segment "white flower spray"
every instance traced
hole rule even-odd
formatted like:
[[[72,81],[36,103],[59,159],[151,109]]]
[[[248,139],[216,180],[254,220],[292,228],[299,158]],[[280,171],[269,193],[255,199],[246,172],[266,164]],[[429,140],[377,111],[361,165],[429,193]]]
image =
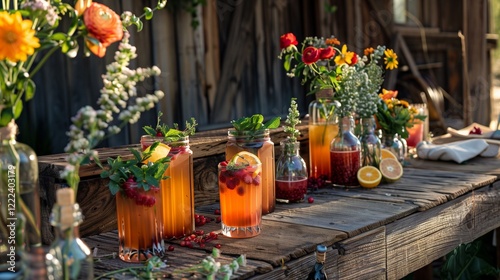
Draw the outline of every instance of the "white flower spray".
[[[70,187],[74,189],[76,194],[79,181],[78,171],[80,166],[93,160],[99,164],[98,155],[94,149],[104,139],[119,133],[125,125],[137,122],[143,112],[153,108],[165,94],[158,90],[151,94],[147,94],[143,97],[137,97],[137,83],[154,76],[158,76],[162,73],[158,67],[129,69],[130,61],[137,57],[136,48],[129,44],[129,33],[125,31],[124,36],[114,57],[115,61],[109,64],[106,68],[107,72],[102,76],[104,86],[101,90],[101,95],[97,102],[99,106],[97,110],[90,106],[82,107],[71,120],[72,124],[67,134],[69,142],[64,151],[70,154],[66,159],[69,164],[61,173],[61,178],[65,179]],[[110,125],[115,119],[117,114],[117,124]]]

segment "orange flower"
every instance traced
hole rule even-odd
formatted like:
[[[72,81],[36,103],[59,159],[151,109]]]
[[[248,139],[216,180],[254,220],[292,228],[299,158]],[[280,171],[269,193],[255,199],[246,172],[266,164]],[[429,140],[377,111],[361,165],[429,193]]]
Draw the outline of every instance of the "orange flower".
[[[96,39],[98,43],[94,40],[86,38],[87,47],[97,56],[101,57],[105,56],[106,48],[113,43],[119,41],[123,38],[123,30],[122,23],[119,16],[111,9],[104,5],[96,3],[92,3],[84,12],[83,16],[85,25],[87,28],[89,37]]]
[[[380,98],[384,100],[389,100],[396,97],[399,91],[391,90],[382,89],[382,94],[379,94]]]
[[[374,53],[374,49],[373,47],[369,47],[364,50],[364,55],[367,56],[368,56]]]
[[[325,44],[328,45],[340,45],[340,41],[336,38],[328,38],[325,40]]]
[[[75,11],[76,9],[78,16],[83,15],[84,11],[92,4],[92,0],[78,0],[76,4],[75,5]]]

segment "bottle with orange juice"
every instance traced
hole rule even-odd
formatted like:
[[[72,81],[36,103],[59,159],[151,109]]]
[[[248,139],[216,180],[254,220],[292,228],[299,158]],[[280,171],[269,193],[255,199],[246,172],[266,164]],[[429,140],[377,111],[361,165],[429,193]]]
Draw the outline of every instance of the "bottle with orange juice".
[[[251,117],[245,117],[232,121],[234,128],[228,130],[228,139],[225,152],[225,158],[229,161],[236,154],[241,151],[246,151],[255,154],[259,158],[262,163],[262,214],[264,215],[273,212],[275,208],[275,155],[274,144],[271,140],[269,130],[280,126],[280,117],[276,117],[264,123],[264,118],[261,114],[256,114]]]
[[[340,106],[339,102],[333,100],[333,92],[329,95],[328,91],[321,91],[316,94],[316,100],[312,101],[309,106],[309,123],[308,127],[309,131],[309,176],[313,178],[324,178],[329,182],[331,179],[331,167],[329,153],[330,155],[330,144],[339,131],[338,117],[335,110]]]
[[[160,141],[170,148],[169,152],[159,155],[163,157],[170,157],[170,163],[164,174],[169,179],[161,180],[160,191],[162,197],[161,218],[163,222],[163,236],[165,239],[182,237],[193,232],[195,228],[194,193],[193,154],[189,144],[189,136],[193,135],[197,124],[193,117],[190,122],[186,122],[186,128],[181,131],[175,123],[173,129],[164,124],[160,125],[161,111],[158,116],[158,122],[155,128],[148,126],[143,128],[147,134],[141,137],[141,146],[144,150],[155,141]]]

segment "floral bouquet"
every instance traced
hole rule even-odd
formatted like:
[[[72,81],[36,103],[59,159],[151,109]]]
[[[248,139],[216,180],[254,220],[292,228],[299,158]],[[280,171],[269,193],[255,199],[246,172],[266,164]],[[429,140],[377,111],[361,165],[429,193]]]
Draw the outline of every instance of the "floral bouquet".
[[[379,103],[376,114],[375,114],[379,128],[387,135],[393,135],[397,134],[404,138],[408,138],[408,133],[407,128],[413,127],[415,120],[424,120],[427,116],[419,114],[417,109],[409,105],[407,101],[397,99],[396,97],[399,92],[383,89],[381,94],[379,95],[382,102]]]
[[[298,42],[292,33],[288,33],[281,36],[280,41],[281,52],[279,58],[284,60],[284,67],[289,77],[295,77],[302,76],[301,84],[309,83],[309,94],[325,89],[333,89],[335,93],[334,98],[342,104],[338,112],[341,117],[356,113],[361,117],[366,117],[374,115],[379,101],[378,93],[383,82],[383,71],[379,61],[384,56],[385,69],[393,69],[398,67],[397,55],[391,50],[382,45],[375,48],[368,48],[364,50],[364,55],[360,56],[354,52],[348,50],[345,44],[339,50],[340,42],[336,37],[326,38],[306,37],[300,50],[297,48]]]

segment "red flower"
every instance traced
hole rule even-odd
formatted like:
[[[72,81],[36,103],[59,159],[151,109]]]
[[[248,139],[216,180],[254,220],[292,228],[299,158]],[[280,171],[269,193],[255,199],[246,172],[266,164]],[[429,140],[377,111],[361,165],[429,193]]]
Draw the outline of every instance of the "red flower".
[[[285,33],[287,34],[283,34],[280,38],[280,45],[281,49],[284,49],[289,47],[293,45],[293,46],[297,46],[298,44],[298,42],[294,34],[292,33]]]
[[[305,48],[302,55],[302,61],[306,64],[308,65],[314,63],[318,61],[320,57],[320,50],[317,48],[312,46],[308,46],[310,47]]]
[[[356,53],[354,53],[353,58],[352,56],[351,63],[348,65],[352,65],[351,66],[357,63],[358,59],[358,57]]]
[[[326,47],[328,48],[321,48],[320,51],[320,59],[328,60],[328,59],[332,58],[335,54],[336,53],[333,47],[331,46]]]
[[[89,37],[96,39],[99,43],[98,44],[93,40],[86,39],[86,43],[90,50],[97,56],[101,57],[105,56],[106,48],[113,43],[121,40],[123,36],[123,30],[122,23],[119,16],[107,6],[97,3],[92,3],[84,12],[83,16],[85,25],[87,28]]]

